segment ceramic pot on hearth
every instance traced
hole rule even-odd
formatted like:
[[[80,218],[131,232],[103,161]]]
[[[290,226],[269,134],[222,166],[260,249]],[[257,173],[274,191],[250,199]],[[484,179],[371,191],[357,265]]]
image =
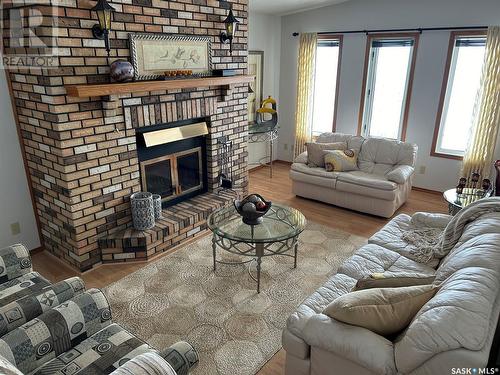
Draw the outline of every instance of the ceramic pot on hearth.
[[[110,74],[112,81],[121,83],[124,82],[132,81],[134,77],[134,70],[133,65],[129,62],[125,60],[116,60],[111,64],[110,69]]]

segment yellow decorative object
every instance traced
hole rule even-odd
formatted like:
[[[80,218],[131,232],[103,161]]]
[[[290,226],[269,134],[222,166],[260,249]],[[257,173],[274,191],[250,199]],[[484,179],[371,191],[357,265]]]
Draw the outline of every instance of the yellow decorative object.
[[[262,102],[261,108],[257,109],[256,114],[256,123],[259,125],[276,126],[278,122],[277,101],[270,96]],[[273,117],[269,120],[265,120],[264,118],[266,113]],[[271,108],[267,107],[270,104]]]
[[[499,26],[489,27],[487,37],[485,59],[481,82],[481,86],[476,105],[477,111],[475,118],[471,139],[464,156],[461,176],[468,176],[475,172],[485,177],[489,177],[493,160],[496,142],[500,125],[500,28]]]
[[[314,76],[316,61],[317,37],[317,33],[303,33],[300,37],[300,42],[298,64],[298,74],[297,97],[295,120],[295,141],[294,154],[297,156],[306,150],[306,143],[311,139],[311,129],[313,105],[312,101],[314,88]]]

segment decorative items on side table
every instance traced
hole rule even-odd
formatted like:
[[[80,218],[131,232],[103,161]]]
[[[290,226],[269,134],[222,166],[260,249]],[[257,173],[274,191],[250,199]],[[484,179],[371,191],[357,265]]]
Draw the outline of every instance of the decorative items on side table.
[[[448,203],[449,211],[450,215],[455,215],[463,208],[481,199],[489,197],[493,194],[493,186],[490,180],[485,178],[481,182],[481,176],[477,173],[472,173],[471,178],[461,177],[456,188],[448,190],[443,194],[445,199]]]

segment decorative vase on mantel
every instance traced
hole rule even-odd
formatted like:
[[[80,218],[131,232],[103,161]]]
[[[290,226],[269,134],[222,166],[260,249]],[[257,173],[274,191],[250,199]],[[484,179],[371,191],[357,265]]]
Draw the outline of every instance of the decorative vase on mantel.
[[[155,226],[155,211],[153,199],[153,194],[146,192],[137,192],[139,193],[132,194],[130,198],[133,222],[133,225],[136,230],[142,231],[150,229]]]

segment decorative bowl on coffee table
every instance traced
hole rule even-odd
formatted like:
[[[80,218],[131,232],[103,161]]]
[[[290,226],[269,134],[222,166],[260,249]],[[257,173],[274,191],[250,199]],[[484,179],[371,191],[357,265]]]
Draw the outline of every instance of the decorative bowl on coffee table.
[[[266,201],[261,195],[257,194],[252,194],[241,200],[234,200],[234,206],[236,210],[242,217],[243,222],[248,225],[257,225],[262,223],[262,217],[268,212],[272,205],[272,201]]]

